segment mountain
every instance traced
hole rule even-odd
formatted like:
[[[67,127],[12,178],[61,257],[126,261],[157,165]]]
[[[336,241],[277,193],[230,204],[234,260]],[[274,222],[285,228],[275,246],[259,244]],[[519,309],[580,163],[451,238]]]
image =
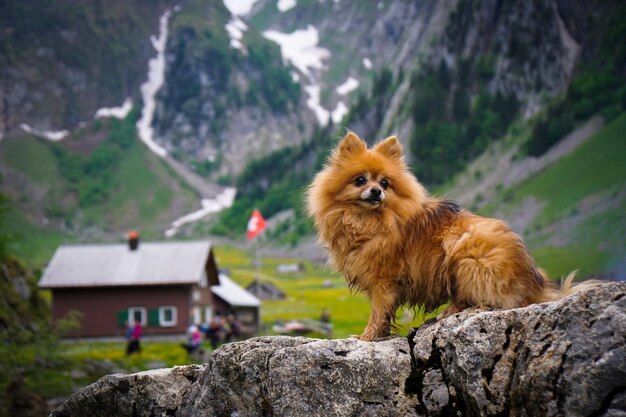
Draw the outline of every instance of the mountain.
[[[625,220],[615,210],[623,204],[621,172],[614,162],[623,140],[618,133],[626,102],[625,6],[611,1],[544,1],[462,0],[442,2],[307,0],[108,2],[90,0],[75,4],[54,2],[48,7],[39,1],[0,3],[0,170],[4,178],[0,188],[13,198],[20,229],[64,233],[55,239],[95,238],[107,240],[132,226],[146,230],[147,236],[218,234],[239,238],[254,206],[273,219],[267,237],[279,243],[300,244],[311,232],[310,222],[302,215],[301,194],[331,148],[348,127],[371,142],[395,133],[403,144],[412,170],[435,193],[445,193],[476,211],[509,219],[540,253],[554,247],[569,248],[580,234],[570,233],[566,243],[545,238],[549,231],[573,217],[587,213],[611,219],[606,227],[623,231]],[[583,146],[611,171],[580,194],[570,193],[578,184],[544,181],[563,188],[552,194],[572,195],[555,206],[529,184],[560,173],[559,160],[573,156]],[[573,252],[599,253],[584,273],[610,273],[620,269],[626,251],[614,236],[601,245],[600,229],[587,225],[590,214],[575,224],[591,228],[592,241],[578,245]],[[223,201],[232,188],[236,186],[237,196],[231,208],[205,222],[190,222],[213,210],[210,199]],[[586,199],[605,199],[610,202],[587,211]],[[190,223],[172,229],[172,223],[183,215]],[[526,220],[514,222],[526,208]],[[528,195],[540,202],[531,207]]]
[[[150,38],[158,29],[158,18],[169,2],[159,0],[148,3],[136,0],[109,3],[94,0],[75,3],[35,0],[27,2],[15,2],[3,1],[0,5],[0,81],[0,132],[5,136],[19,129],[20,124],[24,123],[43,131],[58,131],[75,128],[82,122],[91,119],[98,108],[118,106],[128,97],[138,99],[138,89],[147,71],[147,63],[152,54]]]
[[[213,1],[189,0],[172,16],[166,56],[165,86],[159,91],[155,122],[155,130],[162,143],[179,159],[198,164],[217,176],[232,176],[240,173],[248,161],[284,147],[298,144],[310,135],[314,123],[312,114],[305,111],[300,85],[294,81],[288,67],[283,65],[279,47],[264,38],[256,29],[230,13],[221,2]]]

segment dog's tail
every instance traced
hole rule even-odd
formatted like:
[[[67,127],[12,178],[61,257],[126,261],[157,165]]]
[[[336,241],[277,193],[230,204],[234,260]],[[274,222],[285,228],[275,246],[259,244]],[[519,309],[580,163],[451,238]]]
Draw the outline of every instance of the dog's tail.
[[[538,272],[544,281],[544,291],[542,295],[542,302],[556,301],[568,296],[594,287],[601,283],[601,281],[595,280],[589,280],[577,283],[573,283],[578,271],[576,270],[568,274],[566,278],[561,280],[561,284],[558,288],[544,270],[538,267]]]

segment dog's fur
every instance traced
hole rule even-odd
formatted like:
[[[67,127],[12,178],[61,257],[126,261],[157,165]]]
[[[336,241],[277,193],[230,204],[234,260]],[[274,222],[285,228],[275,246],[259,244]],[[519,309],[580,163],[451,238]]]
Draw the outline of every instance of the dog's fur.
[[[521,238],[500,220],[485,218],[463,210],[454,202],[430,197],[424,188],[409,171],[403,160],[401,146],[395,137],[388,138],[370,149],[355,133],[349,132],[330,156],[324,169],[317,174],[309,188],[307,198],[308,213],[313,217],[320,241],[329,251],[331,265],[343,274],[350,288],[364,291],[372,301],[369,321],[360,339],[369,340],[388,335],[398,307],[405,304],[431,311],[450,300],[450,306],[437,317],[442,318],[471,306],[485,306],[495,308],[513,308],[557,299],[572,291],[572,273],[559,291],[543,270],[537,267]]]

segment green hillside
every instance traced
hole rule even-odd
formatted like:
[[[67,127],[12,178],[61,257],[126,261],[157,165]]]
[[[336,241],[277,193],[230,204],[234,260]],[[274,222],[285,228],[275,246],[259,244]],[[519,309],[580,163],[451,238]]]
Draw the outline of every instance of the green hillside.
[[[528,242],[539,264],[543,266],[554,276],[560,276],[576,269],[580,270],[580,276],[612,274],[626,256],[626,246],[623,237],[626,233],[626,166],[623,159],[626,154],[626,112],[622,114],[576,149],[543,171],[529,179],[516,189],[512,205],[519,205],[530,196],[538,200],[544,205],[528,228]]]
[[[23,173],[36,183],[48,185],[52,185],[60,178],[60,173],[54,156],[45,142],[32,136],[25,134],[13,140],[7,140],[0,142],[0,161],[15,170]]]
[[[626,184],[626,164],[624,160],[626,153],[626,112],[617,118],[570,154],[558,161],[543,172],[524,183],[517,191],[517,198],[521,199],[532,195],[547,203],[536,222],[549,222],[565,212],[589,195],[619,186],[623,188]]]
[[[197,209],[199,204],[198,194],[162,160],[136,139],[134,127],[135,119],[132,114],[124,121],[112,120],[99,122],[83,129],[61,143],[54,143],[27,135],[8,138],[0,142],[0,163],[7,171],[10,177],[0,183],[0,188],[10,198],[12,207],[8,214],[7,229],[22,242],[15,245],[15,253],[35,266],[41,266],[47,261],[58,244],[65,241],[94,240],[117,240],[123,237],[123,230],[138,229],[145,239],[160,239],[173,220]]]
[[[30,223],[23,213],[14,208],[10,208],[6,215],[6,228],[10,238],[9,243],[12,252],[19,258],[27,261],[29,265],[35,268],[41,268],[50,260],[56,248],[61,244],[65,242],[72,241],[77,238],[67,233],[57,231]]]

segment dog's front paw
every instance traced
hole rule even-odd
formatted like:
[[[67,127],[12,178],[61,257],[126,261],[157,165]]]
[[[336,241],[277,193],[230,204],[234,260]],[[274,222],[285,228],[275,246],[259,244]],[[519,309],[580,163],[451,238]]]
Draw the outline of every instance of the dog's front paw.
[[[374,340],[377,337],[374,331],[369,330],[365,330],[363,334],[355,336],[353,336],[359,340],[364,341],[365,341],[369,342]]]
[[[381,331],[376,329],[372,329],[366,328],[366,329],[363,334],[359,335],[361,336],[356,336],[356,338],[362,341],[367,341],[369,342],[377,340],[382,338],[386,340],[390,335],[389,331]]]

